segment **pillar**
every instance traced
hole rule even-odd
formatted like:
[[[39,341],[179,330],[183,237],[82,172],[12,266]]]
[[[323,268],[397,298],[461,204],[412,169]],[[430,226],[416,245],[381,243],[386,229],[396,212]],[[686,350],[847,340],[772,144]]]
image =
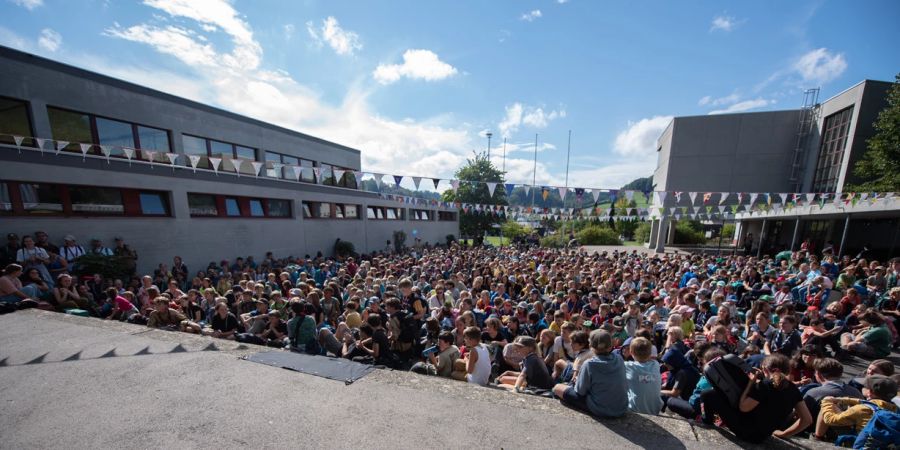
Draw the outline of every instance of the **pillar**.
[[[839,249],[838,258],[842,257],[845,250],[845,243],[848,232],[850,220],[850,214],[846,215],[844,227],[842,234],[840,245]]]
[[[655,252],[659,253],[663,253],[665,250],[665,238],[670,221],[667,217],[664,216],[660,218],[658,230],[657,237],[656,241],[651,243],[653,248]]]
[[[795,225],[791,242],[790,251],[794,251],[795,246],[798,235],[800,224],[800,218],[798,217],[795,223]]]

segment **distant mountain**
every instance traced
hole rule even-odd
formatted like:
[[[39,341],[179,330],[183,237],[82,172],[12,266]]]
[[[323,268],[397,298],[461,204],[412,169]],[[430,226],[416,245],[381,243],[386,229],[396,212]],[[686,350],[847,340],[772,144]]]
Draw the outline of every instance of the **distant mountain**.
[[[652,176],[649,177],[636,179],[623,186],[621,189],[624,190],[630,190],[643,192],[652,191],[653,189],[653,180]]]

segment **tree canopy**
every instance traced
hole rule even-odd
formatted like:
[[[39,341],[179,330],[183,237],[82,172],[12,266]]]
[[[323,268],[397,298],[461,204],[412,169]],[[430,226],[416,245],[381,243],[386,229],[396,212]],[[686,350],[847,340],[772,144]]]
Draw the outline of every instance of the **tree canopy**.
[[[887,192],[900,192],[900,74],[898,74],[888,93],[887,106],[880,112],[874,125],[875,133],[867,142],[867,149],[860,160],[856,163],[852,173],[859,182],[845,186],[844,191]]]
[[[456,171],[455,178],[460,181],[458,189],[445,191],[442,196],[443,201],[477,204],[494,205],[507,205],[503,172],[497,168],[490,162],[485,153],[475,153],[473,158],[467,160],[465,164]],[[504,222],[504,218],[494,214],[482,212],[471,212],[466,214],[460,214],[460,231],[463,235],[473,237],[478,245],[480,244],[486,232],[492,229],[494,225]],[[487,182],[498,183],[491,197]]]

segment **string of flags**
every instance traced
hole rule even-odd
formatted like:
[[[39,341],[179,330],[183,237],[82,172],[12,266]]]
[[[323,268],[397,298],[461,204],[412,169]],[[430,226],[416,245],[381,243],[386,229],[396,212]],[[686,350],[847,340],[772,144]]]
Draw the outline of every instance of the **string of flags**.
[[[26,149],[55,154],[74,155],[80,152],[83,162],[95,147],[108,163],[120,154],[130,163],[136,158],[154,168],[156,165],[194,171],[212,170],[217,176],[219,171],[259,177],[264,167],[280,174],[290,173],[296,181],[310,181],[320,184],[332,176],[337,181],[349,176],[360,184],[366,176],[372,178],[380,191],[384,185],[386,176],[398,188],[404,179],[410,178],[418,192],[423,181],[430,181],[436,190],[443,184],[456,192],[462,187],[477,189],[483,185],[492,200],[500,187],[508,198],[516,188],[523,188],[527,197],[533,189],[546,202],[554,190],[564,202],[573,193],[575,207],[533,207],[451,202],[392,194],[379,194],[382,198],[408,204],[458,209],[465,214],[489,214],[516,217],[523,215],[538,216],[560,220],[575,220],[585,218],[601,218],[617,220],[637,220],[667,216],[676,218],[707,219],[732,219],[739,213],[762,213],[786,211],[805,206],[823,208],[829,203],[837,207],[855,206],[859,203],[893,202],[898,196],[892,192],[806,193],[668,191],[607,189],[477,181],[401,175],[343,169],[302,166],[273,162],[264,162],[238,158],[227,158],[193,154],[182,154],[109,145],[102,145],[0,134],[0,137],[12,138],[19,153]],[[612,207],[622,198],[625,206]],[[643,207],[638,205],[637,199],[642,200]]]

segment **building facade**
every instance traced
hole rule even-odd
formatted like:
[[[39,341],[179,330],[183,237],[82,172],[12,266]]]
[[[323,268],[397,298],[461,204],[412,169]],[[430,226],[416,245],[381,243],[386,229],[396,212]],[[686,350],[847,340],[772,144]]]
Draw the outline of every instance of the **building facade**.
[[[26,234],[45,230],[58,245],[65,234],[73,234],[85,248],[92,237],[111,247],[115,236],[121,236],[139,253],[138,270],[147,271],[179,254],[190,267],[204,268],[210,261],[250,255],[260,258],[270,250],[276,257],[330,254],[337,239],[352,242],[359,253],[385,249],[395,230],[406,232],[408,245],[419,239],[423,243],[444,243],[448,235],[458,236],[458,210],[432,201],[402,203],[359,189],[360,151],[236,114],[0,46],[0,232]]]
[[[795,110],[745,113],[674,118],[658,140],[658,164],[654,176],[655,190],[671,192],[741,192],[775,196],[785,193],[844,194],[846,185],[854,182],[853,167],[866,150],[866,140],[874,134],[874,125],[878,114],[886,105],[889,82],[865,80],[823,102],[813,101],[803,108]],[[900,202],[871,201],[838,202],[824,201],[819,204],[760,212],[739,211],[732,217],[737,226],[733,242],[743,247],[746,239],[750,240],[754,255],[798,247],[807,238],[816,249],[832,244],[841,254],[855,254],[865,247],[875,255],[893,255],[900,242]],[[674,225],[668,216],[653,221],[650,246],[660,251],[668,244],[673,244]],[[662,203],[653,206],[668,208],[685,205],[668,196]],[[738,201],[733,195],[724,205],[730,205]]]

